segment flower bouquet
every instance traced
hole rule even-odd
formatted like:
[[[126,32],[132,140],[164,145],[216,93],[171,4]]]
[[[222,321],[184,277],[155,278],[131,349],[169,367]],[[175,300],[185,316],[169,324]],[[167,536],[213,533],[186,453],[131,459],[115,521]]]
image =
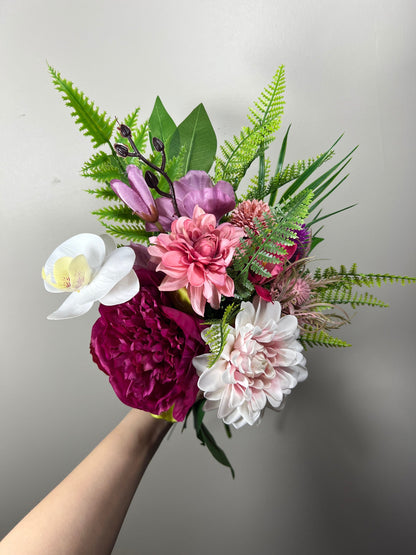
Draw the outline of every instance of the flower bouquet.
[[[372,295],[357,289],[389,282],[416,282],[416,278],[387,274],[359,273],[355,265],[310,270],[311,254],[322,240],[320,222],[353,206],[349,206],[325,215],[320,205],[346,180],[343,172],[355,149],[335,163],[331,163],[338,140],[325,152],[310,159],[287,164],[285,160],[289,129],[284,133],[273,172],[269,152],[283,115],[285,78],[282,66],[249,110],[248,125],[218,149],[215,131],[201,103],[177,126],[158,97],[148,121],[138,122],[138,108],[120,122],[112,120],[71,83],[50,67],[52,78],[84,134],[90,137],[97,152],[84,164],[81,174],[99,184],[88,191],[106,204],[93,212],[106,229],[107,235],[80,234],[65,241],[50,256],[41,271],[47,291],[71,293],[49,319],[63,319],[83,315],[99,300],[100,317],[92,328],[91,351],[94,362],[107,376],[118,398],[128,406],[145,410],[157,417],[185,423],[192,412],[197,436],[220,463],[234,469],[203,422],[205,411],[216,411],[230,437],[231,429],[258,423],[267,407],[278,410],[291,390],[307,377],[304,349],[315,346],[348,347],[333,331],[350,321],[345,307],[388,306]],[[246,175],[256,161],[257,170],[250,179]],[[116,245],[113,236],[129,246]]]

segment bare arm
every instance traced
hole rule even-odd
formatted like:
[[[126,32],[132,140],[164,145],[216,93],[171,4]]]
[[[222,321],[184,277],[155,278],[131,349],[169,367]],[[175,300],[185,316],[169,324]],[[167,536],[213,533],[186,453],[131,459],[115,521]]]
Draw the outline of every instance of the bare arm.
[[[153,418],[150,414],[137,410],[132,410],[110,434],[50,493],[8,534],[0,544],[0,555],[103,555],[110,554],[134,494],[147,466],[170,426],[167,422]]]

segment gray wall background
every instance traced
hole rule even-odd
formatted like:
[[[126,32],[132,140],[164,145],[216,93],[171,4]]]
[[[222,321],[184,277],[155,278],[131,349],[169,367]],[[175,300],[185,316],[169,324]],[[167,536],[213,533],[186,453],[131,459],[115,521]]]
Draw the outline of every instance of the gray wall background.
[[[269,81],[278,65],[287,65],[287,102],[282,131],[292,122],[288,161],[322,153],[342,132],[346,132],[337,152],[343,154],[359,143],[346,184],[325,204],[328,212],[358,201],[356,209],[329,220],[325,227],[326,240],[316,252],[324,265],[357,262],[361,270],[416,275],[414,239],[415,74],[414,5],[413,0],[227,1],[178,0],[174,2],[114,1],[0,0],[0,27],[2,82],[0,89],[2,228],[0,462],[1,534],[5,533],[94,447],[128,410],[117,401],[103,374],[92,364],[88,350],[90,328],[97,315],[96,309],[80,319],[53,323],[45,320],[59,299],[44,292],[39,270],[53,248],[67,237],[83,231],[100,233],[103,229],[89,212],[99,205],[82,190],[89,187],[78,171],[91,152],[89,141],[79,133],[48,77],[46,59],[111,114],[121,117],[140,104],[145,120],[158,93],[178,123],[200,101],[204,102],[221,142],[244,125],[247,108]],[[181,435],[179,426],[159,450],[136,495],[115,549],[115,554],[284,554],[293,555],[413,553],[416,537],[414,518],[416,507],[415,467],[416,457],[415,287],[386,286],[377,292],[392,308],[362,310],[341,336],[355,345],[344,351],[316,350],[307,353],[310,378],[293,393],[282,413],[268,413],[259,427],[241,430],[228,442],[214,416],[207,421],[236,468],[236,481],[198,443],[191,428]]]

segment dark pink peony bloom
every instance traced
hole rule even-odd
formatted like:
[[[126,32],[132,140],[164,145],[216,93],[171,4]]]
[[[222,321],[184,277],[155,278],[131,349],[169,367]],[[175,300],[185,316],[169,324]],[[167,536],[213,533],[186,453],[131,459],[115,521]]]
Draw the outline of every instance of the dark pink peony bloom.
[[[174,308],[169,293],[159,291],[162,274],[147,270],[136,270],[141,286],[140,292],[128,302],[114,306],[100,306],[101,316],[92,327],[91,352],[94,361],[102,371],[108,375],[111,384],[119,399],[125,404],[157,415],[168,410],[174,405],[173,416],[177,421],[182,421],[196,400],[198,392],[196,373],[192,363],[193,357],[206,351],[206,346],[201,337],[201,319],[184,313]]]

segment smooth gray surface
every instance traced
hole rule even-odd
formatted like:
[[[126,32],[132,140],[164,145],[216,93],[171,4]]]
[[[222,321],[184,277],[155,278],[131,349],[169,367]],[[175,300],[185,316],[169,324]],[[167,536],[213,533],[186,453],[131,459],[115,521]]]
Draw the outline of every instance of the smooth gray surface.
[[[287,159],[294,160],[322,152],[344,131],[340,155],[359,143],[347,183],[325,205],[328,211],[359,201],[355,210],[331,219],[325,227],[326,240],[317,254],[335,264],[357,262],[361,270],[416,275],[414,236],[415,77],[414,2],[409,0],[292,1],[189,1],[161,2],[125,1],[73,2],[0,0],[0,27],[2,82],[0,89],[1,216],[2,230],[0,460],[1,531],[2,535],[78,463],[126,412],[88,356],[89,333],[97,310],[77,320],[50,323],[45,317],[57,306],[58,297],[44,292],[39,269],[55,246],[67,237],[83,231],[102,232],[91,211],[98,204],[83,191],[89,184],[78,176],[80,167],[91,152],[89,141],[79,133],[48,77],[46,59],[111,114],[121,117],[140,104],[143,118],[148,116],[158,93],[177,122],[203,100],[220,141],[241,129],[247,108],[283,62],[287,70],[287,103],[282,129],[293,123]],[[236,468],[236,481],[200,447],[190,428],[182,436],[177,428],[153,461],[130,510],[114,553],[118,555],[167,553],[171,555],[280,554],[297,555],[413,553],[416,537],[414,518],[416,507],[415,467],[416,457],[415,287],[386,286],[377,292],[392,308],[361,311],[341,334],[355,346],[345,351],[316,350],[307,353],[310,378],[294,392],[282,414],[268,413],[259,428],[241,430],[228,442],[214,418],[208,419]]]

